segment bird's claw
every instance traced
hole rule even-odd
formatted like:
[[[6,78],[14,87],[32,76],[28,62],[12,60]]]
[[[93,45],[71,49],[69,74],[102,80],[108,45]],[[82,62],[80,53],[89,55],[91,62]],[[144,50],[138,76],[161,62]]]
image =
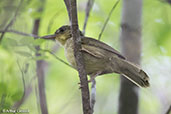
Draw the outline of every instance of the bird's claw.
[[[79,84],[79,89],[81,89],[83,87],[79,81],[78,86]],[[91,81],[92,82],[91,78],[89,81],[88,79],[88,85]]]

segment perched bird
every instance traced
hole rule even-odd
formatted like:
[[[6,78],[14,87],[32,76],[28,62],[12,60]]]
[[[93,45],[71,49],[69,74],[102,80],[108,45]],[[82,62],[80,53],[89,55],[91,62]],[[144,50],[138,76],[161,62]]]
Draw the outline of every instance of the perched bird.
[[[110,46],[102,42],[95,39],[83,36],[82,32],[80,30],[81,43],[81,47],[82,47],[80,51],[82,52],[85,64],[85,69],[87,74],[90,75],[90,81],[95,78],[95,77],[103,74],[112,73],[117,73],[122,75],[138,86],[143,87],[148,87],[149,85],[149,78],[147,74],[140,68],[127,60],[126,59],[123,55],[116,50],[114,49]],[[52,36],[47,38],[50,39],[55,40],[58,42],[65,48],[65,54],[67,59],[71,65],[75,68],[77,67],[76,64],[74,54],[74,45],[71,31],[71,27],[67,25],[60,27],[55,33],[54,35],[50,35]]]

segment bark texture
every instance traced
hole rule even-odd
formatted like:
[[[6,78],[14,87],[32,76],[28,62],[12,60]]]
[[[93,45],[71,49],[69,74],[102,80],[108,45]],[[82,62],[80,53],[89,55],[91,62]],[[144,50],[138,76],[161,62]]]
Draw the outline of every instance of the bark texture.
[[[69,2],[70,6],[68,6],[68,1],[66,0],[63,1],[67,4],[66,5],[69,15],[71,24],[72,33],[74,44],[74,55],[76,60],[77,68],[77,69],[79,73],[80,82],[81,86],[82,103],[83,109],[83,113],[86,114],[92,114],[91,108],[90,105],[90,98],[88,84],[87,75],[85,70],[84,61],[82,54],[80,51],[81,47],[81,42],[80,42],[81,40],[79,32],[78,22],[77,15],[77,4],[76,0],[70,0]]]
[[[85,70],[84,61],[82,54],[80,50],[81,50],[81,42],[80,42],[81,40],[79,32],[78,24],[77,13],[77,7],[76,0],[71,0],[70,3],[70,9],[71,7],[70,11],[71,21],[72,34],[74,42],[74,55],[76,59],[77,67],[77,71],[78,69],[80,79],[81,87],[82,102],[83,108],[83,113],[86,114],[92,114],[90,106],[90,97],[89,90],[88,86],[87,75]]]
[[[141,26],[142,8],[142,0],[123,0],[122,16],[121,25],[121,33],[120,37],[121,45],[121,50],[124,56],[130,61],[136,64],[140,64],[141,56],[140,58],[141,52]],[[138,95],[138,87],[126,79],[122,76],[121,77],[121,82],[119,99],[119,103],[118,114],[138,114],[138,100],[139,102]]]

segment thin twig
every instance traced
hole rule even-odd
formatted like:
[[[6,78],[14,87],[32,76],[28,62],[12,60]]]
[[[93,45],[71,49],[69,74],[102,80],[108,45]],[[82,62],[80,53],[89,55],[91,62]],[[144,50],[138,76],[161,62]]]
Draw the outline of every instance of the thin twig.
[[[85,32],[88,20],[90,12],[93,6],[94,2],[94,0],[88,0],[85,12],[85,19],[83,29],[84,30],[82,31],[84,36]]]
[[[20,2],[15,12],[14,16],[6,27],[5,26],[4,33],[3,31],[0,37],[0,43],[1,43],[4,36],[9,27],[12,26],[15,20],[17,15],[18,15],[19,8],[20,8],[23,1],[24,0],[20,0]]]
[[[36,38],[40,38],[42,37],[32,34],[30,34],[18,31],[14,30],[6,30],[7,33],[8,32],[13,33],[24,36],[32,37]],[[0,30],[0,33],[3,33],[5,30]]]
[[[25,83],[24,72],[20,65],[18,60],[17,59],[17,64],[21,73],[23,83],[24,89],[23,97],[25,94],[26,87]]]
[[[40,49],[42,51],[47,52],[52,55],[58,60],[68,66],[74,69],[76,68],[73,67],[69,64],[63,60],[58,57],[52,52],[50,50]]]
[[[93,79],[91,88],[90,103],[92,114],[94,111],[94,107],[96,99],[96,83],[95,79]],[[85,13],[85,19],[83,29],[83,34],[85,34],[86,29],[89,16],[89,15],[94,3],[94,0],[88,0]]]
[[[47,40],[51,38],[51,37],[55,35],[52,35],[40,36],[33,34],[26,33],[14,30],[7,30],[6,32],[14,33],[19,35],[31,37],[38,38],[48,39]],[[2,33],[6,30],[0,30],[0,33]]]
[[[103,33],[108,22],[110,18],[112,13],[116,7],[120,0],[117,0],[113,7],[112,8],[105,22],[99,35],[98,40],[100,40]]]
[[[32,91],[32,83],[34,79],[35,81],[35,76],[33,77],[32,78],[30,82],[27,86],[26,88],[25,84],[24,75],[27,73],[28,69],[28,65],[27,63],[25,69],[22,69],[19,64],[19,62],[17,59],[17,63],[20,70],[22,76],[22,80],[24,80],[23,83],[25,89],[24,90],[23,95],[21,99],[15,103],[14,104],[12,107],[12,109],[16,109],[17,110],[25,101],[31,93]]]
[[[92,81],[91,91],[91,95],[90,99],[91,97],[90,102],[92,113],[94,112],[94,108],[96,100],[96,82],[94,78]]]
[[[32,85],[31,84],[33,83],[28,84],[28,85],[25,90],[25,95],[23,94],[22,98],[18,101],[12,106],[13,109],[17,109],[24,103],[31,93],[32,91]],[[35,81],[35,77],[32,78],[33,79],[34,78]],[[32,82],[32,81],[31,80],[31,82]]]

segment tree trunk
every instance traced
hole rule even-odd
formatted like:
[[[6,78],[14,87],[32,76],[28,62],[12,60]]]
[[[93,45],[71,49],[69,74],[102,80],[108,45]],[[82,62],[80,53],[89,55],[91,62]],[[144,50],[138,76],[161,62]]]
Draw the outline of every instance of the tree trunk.
[[[141,52],[141,26],[142,8],[142,0],[123,0],[122,16],[121,25],[121,33],[120,37],[121,45],[121,50],[124,56],[130,61],[136,64],[140,64],[140,62],[141,56],[140,58]],[[138,114],[138,87],[126,79],[122,76],[121,77],[121,83],[120,90],[119,101],[118,114]]]

